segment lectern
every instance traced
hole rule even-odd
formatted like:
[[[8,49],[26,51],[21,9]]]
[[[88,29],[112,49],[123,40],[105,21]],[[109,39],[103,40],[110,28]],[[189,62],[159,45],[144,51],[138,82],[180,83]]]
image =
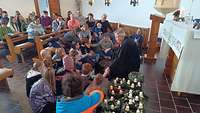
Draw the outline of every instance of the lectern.
[[[157,39],[160,26],[160,23],[164,23],[163,22],[165,18],[160,16],[155,15],[151,15],[150,18],[152,21],[150,33],[148,40],[148,47],[147,56],[145,58],[145,62],[152,63],[154,63],[156,60],[155,55],[157,51]]]

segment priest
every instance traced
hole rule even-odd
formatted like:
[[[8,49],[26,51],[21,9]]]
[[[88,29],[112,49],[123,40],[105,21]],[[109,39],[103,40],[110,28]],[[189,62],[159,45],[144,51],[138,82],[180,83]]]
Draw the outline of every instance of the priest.
[[[133,39],[129,38],[130,37],[125,37],[125,33],[123,29],[119,29],[114,32],[116,41],[119,45],[119,46],[115,55],[114,54],[114,59],[111,65],[107,68],[106,68],[103,76],[109,78],[107,79],[111,80],[117,77],[123,78],[127,78],[129,73],[133,71],[139,72],[140,64],[140,57],[138,48],[136,44]]]

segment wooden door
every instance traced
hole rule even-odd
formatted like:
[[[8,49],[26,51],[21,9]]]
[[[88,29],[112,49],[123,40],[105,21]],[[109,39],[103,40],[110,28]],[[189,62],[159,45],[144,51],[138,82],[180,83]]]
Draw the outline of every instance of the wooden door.
[[[34,0],[35,6],[35,11],[38,16],[39,16],[43,15],[41,13],[43,9],[44,9],[50,12],[51,15],[54,13],[60,14],[60,4],[59,0]]]

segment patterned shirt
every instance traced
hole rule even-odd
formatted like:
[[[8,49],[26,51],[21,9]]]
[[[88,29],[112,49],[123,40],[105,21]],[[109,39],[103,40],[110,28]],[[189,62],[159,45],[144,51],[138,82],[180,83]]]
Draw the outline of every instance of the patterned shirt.
[[[48,102],[55,103],[55,98],[51,89],[49,86],[49,84],[46,80],[42,78],[42,79],[39,80],[35,83],[34,84],[31,89],[29,99],[30,99],[30,103],[32,108],[33,113],[40,113]]]

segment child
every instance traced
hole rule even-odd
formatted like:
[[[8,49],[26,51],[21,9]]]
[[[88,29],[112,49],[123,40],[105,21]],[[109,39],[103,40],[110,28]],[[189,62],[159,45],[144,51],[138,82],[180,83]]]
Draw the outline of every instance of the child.
[[[100,55],[100,58],[109,59],[111,59],[113,53],[112,52],[113,44],[111,38],[110,40],[110,35],[102,35],[102,39],[99,43],[91,45],[93,46],[91,47],[98,47],[99,49],[97,53]]]
[[[94,35],[92,40],[89,42],[94,43],[100,42],[98,41],[101,39],[99,39],[102,34],[102,25],[100,21],[98,21],[94,27],[92,29],[93,35]]]
[[[100,90],[93,90],[89,92],[88,91],[88,95],[84,93],[82,82],[83,82],[79,75],[78,76],[71,74],[72,75],[65,76],[63,79],[62,84],[63,96],[57,99],[56,108],[56,113],[93,113],[93,111],[102,101],[104,97],[104,93]]]
[[[30,104],[33,111],[33,113],[53,113],[55,109],[55,72],[50,61],[45,59],[41,67],[43,71],[41,72],[42,74],[42,78],[35,83],[33,85],[30,92]]]
[[[81,76],[83,80],[83,85],[84,89],[87,87],[94,78],[94,73],[92,65],[88,63],[85,63],[82,65]]]
[[[56,71],[57,73],[57,70],[60,70],[58,69],[63,68],[63,63],[62,59],[65,55],[64,49],[62,48],[57,48],[55,51],[55,53],[52,58],[53,61],[55,62],[54,67],[54,68]]]

